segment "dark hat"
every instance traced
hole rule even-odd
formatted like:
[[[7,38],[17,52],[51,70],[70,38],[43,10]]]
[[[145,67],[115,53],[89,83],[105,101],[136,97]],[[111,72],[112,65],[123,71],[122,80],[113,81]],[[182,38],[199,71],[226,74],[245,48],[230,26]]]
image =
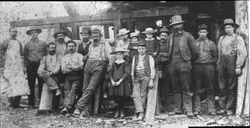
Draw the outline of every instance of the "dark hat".
[[[119,52],[122,53],[128,52],[127,51],[127,50],[120,47],[118,47],[114,50],[116,51],[111,52],[111,54],[115,54]]]
[[[160,29],[159,33],[164,32],[169,32],[169,31],[166,26],[162,26],[164,27]]]
[[[236,28],[240,27],[239,26],[237,23],[236,25],[232,19],[225,19],[222,25],[223,29],[226,25],[231,25],[235,27]]]
[[[67,33],[65,31],[61,30],[57,31],[59,32],[54,33],[54,38],[57,38],[57,34],[64,34],[62,35],[67,36]]]
[[[43,31],[40,29],[31,29],[27,31],[26,32],[27,35],[31,35],[31,32],[34,31],[35,31],[39,34]]]
[[[208,26],[205,24],[202,24],[198,25],[198,31],[204,29],[206,29],[208,32]]]
[[[179,24],[186,22],[187,21],[183,21],[181,15],[175,15],[171,17],[170,24],[169,23],[168,27]]]
[[[91,34],[91,29],[88,27],[83,27],[81,32],[80,33],[80,34],[85,33]]]
[[[146,46],[146,43],[143,41],[139,43],[138,46]]]

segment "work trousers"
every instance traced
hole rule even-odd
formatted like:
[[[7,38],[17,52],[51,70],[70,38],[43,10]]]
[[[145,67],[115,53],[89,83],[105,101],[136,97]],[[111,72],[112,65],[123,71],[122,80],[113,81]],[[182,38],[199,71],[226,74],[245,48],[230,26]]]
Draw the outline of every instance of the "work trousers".
[[[76,107],[77,108],[81,110],[88,111],[90,110],[90,105],[92,97],[93,94],[102,79],[103,79],[105,71],[106,71],[107,63],[106,61],[102,60],[88,60],[85,66],[84,71],[84,76],[82,92],[83,92],[82,95],[77,104]]]
[[[201,94],[206,92],[208,100],[208,112],[215,112],[215,99],[214,92],[215,74],[215,65],[212,63],[203,63],[205,64],[198,63],[200,64],[195,64],[193,68],[194,68],[194,79],[195,83],[194,94],[194,111],[199,112],[200,112],[201,108],[200,100],[201,96]]]
[[[67,109],[72,110],[74,103],[74,102],[76,98],[77,93],[80,88],[79,83],[80,85],[80,76],[74,75],[67,75],[65,79],[64,90],[65,96],[64,103],[64,107],[69,108]]]
[[[135,106],[135,112],[138,113],[144,112],[144,108],[146,107],[146,102],[148,90],[148,86],[150,79],[151,78],[145,75],[137,75],[134,80],[133,93],[134,94],[132,94]]]
[[[29,105],[34,106],[35,104],[35,89],[36,77],[38,80],[38,85],[39,99],[40,101],[42,90],[43,82],[42,78],[39,77],[37,73],[38,67],[39,69],[40,62],[29,62],[28,60],[27,67],[27,71],[26,71],[27,73],[28,83],[30,90],[30,95],[28,96],[29,104]]]
[[[10,106],[14,108],[15,108],[19,107],[20,103],[21,96],[16,96],[14,97],[8,97],[9,105]]]
[[[220,109],[225,110],[231,110],[231,112],[234,108],[233,105],[235,101],[236,96],[234,91],[236,86],[236,81],[237,77],[235,73],[236,61],[236,56],[234,55],[231,56],[227,55],[221,55],[220,58],[220,60],[217,66],[218,74],[219,87],[220,91],[219,96],[219,103]]]
[[[192,112],[192,94],[190,91],[191,78],[191,74],[192,66],[190,61],[187,62],[183,60],[184,61],[179,61],[171,62],[170,65],[170,75],[172,83],[172,87],[174,95],[174,111],[177,113],[183,113],[182,106],[183,103],[184,111],[185,112]]]

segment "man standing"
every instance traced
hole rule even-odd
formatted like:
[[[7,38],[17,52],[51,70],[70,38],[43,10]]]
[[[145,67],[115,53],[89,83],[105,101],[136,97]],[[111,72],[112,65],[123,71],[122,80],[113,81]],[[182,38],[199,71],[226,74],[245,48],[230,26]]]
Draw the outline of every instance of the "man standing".
[[[169,45],[170,67],[170,74],[172,83],[172,87],[174,95],[175,102],[174,105],[175,106],[174,111],[169,114],[170,115],[181,114],[185,112],[189,118],[193,116],[192,107],[192,93],[190,92],[191,76],[192,65],[191,64],[191,59],[196,57],[197,55],[194,37],[189,33],[183,30],[183,25],[184,21],[182,21],[182,17],[180,15],[176,15],[171,18],[171,22],[168,27],[173,27],[174,31],[169,37],[168,40]],[[183,107],[185,111],[184,112],[182,108],[182,104],[183,102]]]
[[[95,90],[102,79],[103,79],[105,71],[107,70],[107,66],[108,62],[110,67],[110,58],[111,58],[110,54],[112,51],[110,45],[102,40],[101,41],[102,34],[100,30],[98,29],[94,29],[92,32],[93,43],[91,44],[89,48],[88,59],[85,66],[84,71],[84,78],[82,91],[83,91],[82,97],[81,97],[76,106],[74,113],[76,116],[81,114],[82,117],[87,116],[89,116],[89,113],[87,107],[89,104],[92,96]]]
[[[38,76],[37,71],[39,67],[40,63],[40,60],[45,56],[47,52],[46,51],[47,47],[46,42],[39,39],[38,36],[42,31],[41,29],[31,29],[26,32],[26,34],[31,36],[31,37],[30,41],[25,44],[24,51],[24,55],[25,65],[27,70],[27,74],[28,82],[30,89],[29,102],[29,106],[33,108],[35,107],[35,88],[36,78],[38,78],[39,95],[39,99],[40,99],[42,90],[42,79],[39,77]]]
[[[64,87],[65,93],[64,107],[62,111],[61,110],[61,114],[69,114],[73,107],[77,92],[80,88],[80,80],[81,74],[80,74],[84,64],[83,61],[83,56],[75,51],[76,45],[75,41],[69,40],[66,45],[69,52],[69,53],[62,57],[61,62],[62,73],[66,75]]]
[[[208,113],[212,115],[216,115],[215,108],[214,86],[215,80],[215,65],[217,61],[217,50],[216,46],[214,42],[207,38],[208,30],[208,26],[204,24],[202,24],[198,26],[198,32],[199,38],[195,41],[198,52],[198,58],[195,60],[194,65],[194,74],[195,80],[194,78],[195,83],[194,94],[195,101],[194,102],[194,115],[198,115],[200,112],[200,106],[201,108],[200,102],[200,98],[201,94],[205,92],[207,94],[208,100]]]
[[[237,76],[242,74],[242,69],[241,69],[245,62],[247,55],[247,53],[245,43],[242,37],[238,35],[236,35],[234,31],[239,25],[235,24],[233,20],[231,19],[225,19],[223,24],[222,26],[226,34],[226,35],[221,36],[218,43],[218,57],[217,66],[219,83],[220,95],[219,102],[220,110],[217,114],[223,114],[226,112],[227,115],[231,115],[233,114],[235,98],[234,91],[236,86],[236,82]]]

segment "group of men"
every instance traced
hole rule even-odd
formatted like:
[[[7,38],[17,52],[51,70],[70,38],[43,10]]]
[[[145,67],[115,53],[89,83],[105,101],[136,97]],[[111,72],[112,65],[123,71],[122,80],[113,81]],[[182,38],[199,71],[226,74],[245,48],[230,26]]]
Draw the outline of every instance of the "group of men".
[[[234,94],[234,90],[237,85],[236,80],[238,75],[241,75],[243,66],[247,57],[247,53],[244,40],[240,36],[235,33],[235,29],[239,26],[231,19],[225,19],[223,24],[221,25],[226,34],[220,37],[217,45],[207,37],[208,31],[208,26],[204,24],[199,25],[197,30],[199,38],[195,40],[192,34],[183,30],[184,22],[180,15],[176,15],[171,18],[171,22],[167,27],[163,27],[159,32],[159,40],[147,36],[146,40],[141,40],[146,45],[140,44],[137,48],[140,53],[140,46],[145,46],[147,54],[154,58],[146,59],[149,66],[142,63],[142,71],[148,74],[147,70],[149,69],[149,79],[146,84],[152,88],[155,75],[151,72],[155,70],[160,73],[160,78],[164,80],[159,83],[159,91],[161,95],[165,95],[164,89],[171,84],[171,90],[174,95],[174,110],[168,114],[173,115],[186,113],[188,118],[201,113],[201,94],[206,91],[208,100],[208,113],[212,115],[221,114],[233,115],[234,109],[234,104],[236,97]],[[54,34],[55,42],[46,43],[38,38],[38,34],[42,32],[41,29],[31,29],[25,33],[31,36],[31,40],[24,45],[24,57],[30,91],[29,100],[29,105],[34,108],[35,104],[35,99],[34,90],[36,79],[38,77],[39,96],[41,102],[47,100],[43,100],[43,91],[51,92],[53,99],[53,108],[58,109],[60,102],[60,94],[64,95],[64,106],[60,113],[64,114],[68,114],[72,112],[76,115],[86,116],[90,116],[91,103],[94,92],[98,86],[102,85],[102,81],[112,62],[112,58],[110,54],[112,51],[110,44],[102,39],[103,33],[98,29],[91,30],[87,27],[82,29],[82,39],[79,44],[72,40],[65,42],[66,33],[61,31]],[[218,73],[219,89],[219,110],[216,112],[215,103],[214,87],[216,80],[216,69]],[[137,71],[141,59],[143,60],[144,56],[139,56],[139,60],[127,60],[138,65],[135,69]],[[131,71],[133,83],[135,83],[135,74],[145,74],[140,72]],[[168,28],[175,30],[169,35]],[[138,100],[145,100],[147,95]],[[150,33],[150,27],[145,30]],[[46,84],[47,88],[45,89],[42,83]],[[139,101],[134,100],[137,106]],[[194,86],[194,90],[191,90],[191,86]],[[165,97],[158,97],[164,100]],[[152,61],[155,66],[152,66]]]

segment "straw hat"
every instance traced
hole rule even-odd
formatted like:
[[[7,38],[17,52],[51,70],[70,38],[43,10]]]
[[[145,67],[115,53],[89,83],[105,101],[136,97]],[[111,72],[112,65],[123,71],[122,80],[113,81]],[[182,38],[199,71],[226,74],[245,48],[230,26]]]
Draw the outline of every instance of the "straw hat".
[[[139,33],[135,32],[134,32],[130,34],[130,38],[134,37],[138,37],[139,35]]]
[[[120,53],[124,53],[128,51],[120,47],[118,47],[114,50],[116,51],[111,52],[111,54],[115,54],[119,52]]]
[[[119,36],[124,35],[130,32],[130,31],[125,28],[121,28],[123,29],[120,29],[118,34],[116,35]]]
[[[231,25],[235,27],[236,28],[240,27],[239,26],[237,23],[236,25],[232,19],[225,19],[222,25],[223,29],[226,25]]]
[[[146,28],[145,31],[141,32],[147,34],[151,34],[156,32],[157,31],[153,30],[153,28]]]
[[[181,24],[187,21],[183,21],[181,15],[175,15],[173,16],[172,16],[170,21],[171,23],[167,26],[169,27],[174,25]]]
[[[31,32],[34,31],[35,31],[39,34],[43,31],[40,29],[31,29],[27,31],[26,32],[27,35],[31,35]]]
[[[57,38],[57,34],[63,34],[65,37],[67,34],[65,31],[61,30],[57,31],[59,32],[54,33],[53,37],[54,35],[54,38]]]

